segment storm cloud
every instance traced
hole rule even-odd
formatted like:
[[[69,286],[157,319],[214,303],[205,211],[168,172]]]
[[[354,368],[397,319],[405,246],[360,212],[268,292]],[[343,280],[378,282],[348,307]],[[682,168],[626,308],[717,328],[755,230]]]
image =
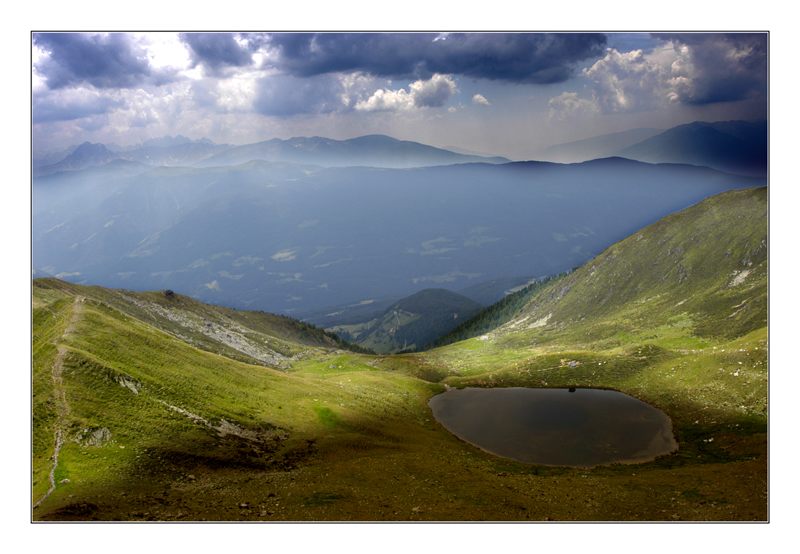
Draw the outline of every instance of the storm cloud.
[[[605,35],[572,33],[554,34],[528,33],[346,33],[294,33],[270,35],[268,43],[278,56],[272,62],[278,69],[299,76],[310,76],[324,73],[358,71],[382,77],[413,77],[427,79],[434,74],[456,74],[485,79],[542,84],[562,82],[572,75],[576,63],[602,54],[606,41]]]
[[[32,33],[31,93],[34,147],[37,152],[57,151],[85,141],[130,145],[152,138],[175,133],[227,143],[256,142],[274,137],[317,135],[343,139],[366,134],[381,134],[525,160],[551,144],[584,138],[587,133],[613,132],[625,127],[660,127],[697,120],[764,119],[767,109],[767,33],[759,33],[269,33],[107,33]]]
[[[288,75],[277,75],[262,79],[258,84],[258,91],[252,106],[259,114],[283,117],[306,113],[328,113],[346,108],[342,96],[345,91],[342,82],[334,76],[328,75],[317,76],[310,78],[300,78]]]
[[[766,96],[767,78],[767,35],[762,33],[685,34],[656,34],[655,38],[672,42],[679,50],[682,46],[687,50],[690,67],[691,79],[685,86],[676,88],[682,102],[697,105],[741,100],[757,96]]]
[[[57,89],[87,83],[97,88],[127,88],[136,86],[149,77],[167,78],[166,74],[155,75],[148,62],[146,52],[135,44],[127,34],[120,33],[98,34],[72,33],[34,33],[33,43],[50,54],[36,64],[37,71],[45,78],[48,88]]]
[[[203,63],[212,70],[218,70],[223,67],[242,67],[252,63],[252,54],[246,45],[240,45],[235,39],[236,35],[229,33],[180,33],[180,39],[190,48],[193,64]]]
[[[700,34],[655,34],[656,46],[649,50],[639,49],[625,51],[609,48],[602,57],[583,70],[582,74],[590,84],[589,94],[580,98],[575,92],[566,92],[550,100],[550,108],[560,118],[571,113],[587,114],[657,110],[669,105],[698,106],[755,99],[765,99],[767,84],[767,34],[742,33],[738,34],[704,33]]]

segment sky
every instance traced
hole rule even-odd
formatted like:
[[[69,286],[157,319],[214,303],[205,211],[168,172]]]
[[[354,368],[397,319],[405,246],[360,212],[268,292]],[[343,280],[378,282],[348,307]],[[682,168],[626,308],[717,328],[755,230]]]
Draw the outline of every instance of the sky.
[[[666,128],[697,120],[765,119],[767,114],[767,41],[766,34],[531,33],[33,33],[32,38],[32,126],[34,154],[57,151],[88,140],[124,148],[157,137],[180,135],[234,145],[295,136],[322,136],[339,139],[377,133],[463,151],[506,156],[513,159],[534,159],[538,151],[550,145],[640,127]]]

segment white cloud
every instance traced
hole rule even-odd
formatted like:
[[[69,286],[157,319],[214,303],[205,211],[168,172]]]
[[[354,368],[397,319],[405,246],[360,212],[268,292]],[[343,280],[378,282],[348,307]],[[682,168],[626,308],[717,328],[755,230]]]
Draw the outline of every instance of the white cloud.
[[[650,51],[636,50],[622,52],[614,48],[607,49],[605,55],[583,70],[582,75],[589,83],[591,92],[581,98],[575,92],[567,92],[550,99],[551,117],[561,118],[593,112],[611,113],[655,110],[679,103],[696,105],[724,101],[738,100],[758,94],[767,70],[760,72],[757,67],[764,62],[757,41],[747,36],[734,38],[723,35],[690,36],[665,38],[661,44]]]
[[[484,106],[488,106],[492,105],[490,103],[483,95],[479,94],[475,94],[472,98],[472,102],[477,105]]]
[[[455,82],[451,76],[439,74],[435,74],[427,81],[420,80],[413,82],[409,86],[416,107],[441,107],[452,96],[458,91],[457,87]]]
[[[317,269],[330,267],[331,266],[353,261],[353,257],[347,257],[345,258],[341,258],[331,261],[312,266]]]
[[[267,272],[267,275],[277,277],[279,278],[275,280],[276,283],[283,284],[295,282],[301,282],[304,280],[302,278],[303,274],[299,272],[292,273],[286,272]]]
[[[676,90],[688,76],[688,47],[684,46],[673,47],[671,42],[669,45],[646,54],[641,50],[622,52],[612,48],[608,49],[605,56],[583,71],[584,75],[592,82],[595,100],[600,109],[606,112],[630,111],[648,109],[676,101],[678,97]]]
[[[458,90],[452,76],[439,74],[434,74],[429,80],[420,80],[410,83],[407,90],[402,88],[395,90],[381,88],[375,91],[368,99],[359,101],[355,105],[355,109],[359,111],[405,111],[417,108],[432,107],[442,107]]]
[[[494,237],[487,234],[490,228],[484,227],[475,227],[470,230],[469,237],[464,240],[463,245],[466,247],[473,247],[477,248],[490,243],[496,242],[502,240],[498,237]]]
[[[216,84],[216,104],[221,108],[227,110],[235,110],[248,111],[252,109],[254,101],[258,92],[258,84],[259,80],[262,76],[260,72],[240,72],[234,74],[228,78],[218,80]]]
[[[421,243],[421,250],[418,251],[413,248],[408,248],[405,252],[409,254],[418,254],[422,256],[426,256],[442,254],[459,249],[453,246],[453,240],[442,236],[436,238],[427,240]]]
[[[264,260],[260,257],[247,255],[248,256],[242,256],[233,261],[232,264],[235,267],[241,267],[247,265],[254,265]]]
[[[45,58],[49,57],[49,53],[45,50],[33,43],[31,48],[32,66],[31,70],[32,74],[32,92],[35,93],[47,90],[46,78],[42,75],[40,73],[37,67]]]
[[[460,278],[473,279],[481,276],[481,273],[467,273],[459,271],[454,271],[444,274],[434,275],[415,277],[411,279],[412,283],[415,284],[427,282],[438,283],[442,283],[453,282]]]
[[[217,280],[212,281],[203,285],[210,290],[218,291],[222,290],[221,289]]]
[[[296,251],[288,249],[286,250],[282,250],[277,252],[271,256],[271,259],[277,262],[285,262],[293,260],[296,258]]]
[[[353,73],[344,73],[338,76],[341,92],[339,96],[343,107],[352,108],[359,102],[370,95],[370,91],[374,90],[376,86],[374,78],[359,72]]]
[[[608,48],[604,56],[582,71],[583,77],[589,81],[591,89],[588,97],[581,97],[575,92],[565,92],[549,100],[550,118],[562,119],[594,113],[606,113],[644,111],[654,109],[679,102],[691,85],[694,71],[691,61],[691,50],[689,46],[672,42],[668,42],[649,52],[638,50],[622,52],[614,48]]]
[[[549,117],[552,119],[566,119],[577,116],[584,116],[599,112],[599,108],[594,99],[586,99],[580,98],[576,92],[562,92],[564,93],[550,99],[548,103],[549,109]]]
[[[383,89],[378,89],[367,100],[363,100],[356,103],[355,109],[359,111],[395,111],[408,110],[413,108],[413,100],[410,95],[406,90],[402,89],[395,91]]]

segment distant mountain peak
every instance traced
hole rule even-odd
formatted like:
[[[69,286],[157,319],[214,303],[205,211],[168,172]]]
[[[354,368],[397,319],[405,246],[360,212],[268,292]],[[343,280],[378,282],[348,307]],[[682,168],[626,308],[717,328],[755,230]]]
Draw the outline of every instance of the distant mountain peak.
[[[767,167],[767,121],[751,121],[733,120],[731,121],[713,122],[697,121],[677,126],[626,148],[617,153],[622,156],[650,163],[682,163],[709,167],[727,172],[751,175],[765,175]]]
[[[97,163],[104,163],[111,160],[116,155],[102,143],[83,142],[75,150],[56,165],[63,164],[70,167],[88,163],[96,164]]]
[[[504,163],[509,162],[506,158],[466,155],[417,142],[401,140],[382,134],[373,134],[346,139],[334,139],[316,136],[281,139],[275,138],[256,143],[236,146],[211,156],[201,161],[200,166],[222,166],[239,165],[253,160],[276,161],[315,165],[326,167],[344,167],[363,166],[383,168],[407,168],[480,162],[489,163]]]
[[[554,145],[540,151],[539,156],[543,159],[555,162],[568,163],[574,163],[612,156],[627,147],[663,132],[663,129],[647,128],[636,128],[628,130],[601,135]]]
[[[210,145],[216,144],[211,140],[207,138],[191,139],[183,135],[178,134],[174,136],[169,135],[148,139],[144,141],[137,147],[129,148],[129,150],[134,150],[138,148],[167,148],[180,146],[189,144]]]
[[[87,141],[85,141],[78,146],[71,154],[80,154],[88,152],[111,152],[104,144],[100,143],[94,143]]]
[[[577,141],[555,145],[541,151],[541,156],[548,160],[571,163],[613,157],[619,157],[650,163],[662,163],[683,164],[708,167],[730,173],[758,176],[766,175],[767,157],[767,120],[730,120],[726,121],[695,121],[678,125],[664,130],[644,128],[597,136]]]
[[[408,142],[414,142],[412,141],[405,141],[388,135],[382,134],[368,134],[351,138],[346,140],[358,142],[359,141],[382,141],[387,143]]]
[[[193,142],[192,140],[182,135],[171,136],[167,135],[162,137],[149,139],[142,142],[141,147],[170,147]]]
[[[627,165],[631,166],[636,165],[646,165],[645,163],[637,160],[620,156],[610,156],[581,162],[579,165],[602,165],[600,164],[609,165]]]

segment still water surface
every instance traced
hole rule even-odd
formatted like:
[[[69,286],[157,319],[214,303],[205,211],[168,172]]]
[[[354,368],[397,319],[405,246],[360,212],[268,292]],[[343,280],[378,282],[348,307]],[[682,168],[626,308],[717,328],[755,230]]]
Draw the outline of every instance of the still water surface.
[[[662,411],[642,401],[617,391],[583,388],[572,389],[534,388],[466,388],[451,390],[433,397],[429,403],[436,420],[459,438],[493,454],[532,464],[575,466],[593,466],[617,462],[628,463],[644,462],[677,449],[670,418]]]

